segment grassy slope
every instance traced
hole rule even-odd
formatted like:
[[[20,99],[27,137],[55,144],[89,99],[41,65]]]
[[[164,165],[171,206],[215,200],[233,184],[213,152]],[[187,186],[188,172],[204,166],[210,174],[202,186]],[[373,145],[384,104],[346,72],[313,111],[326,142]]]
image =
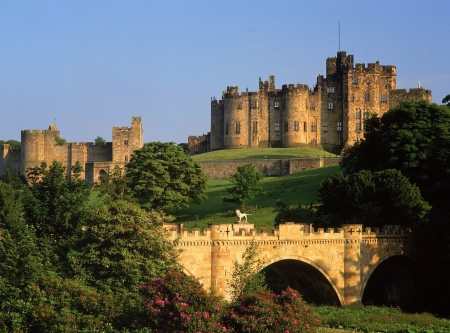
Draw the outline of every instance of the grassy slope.
[[[272,227],[275,215],[273,211],[277,199],[296,205],[300,203],[304,206],[317,203],[317,189],[321,181],[326,178],[339,171],[339,166],[333,166],[303,171],[282,177],[267,177],[263,179],[262,183],[265,193],[260,195],[255,198],[247,205],[246,212],[252,214],[249,218],[249,223],[255,223],[256,227]],[[201,228],[206,227],[208,223],[231,223],[236,222],[235,209],[241,208],[234,204],[223,203],[222,197],[226,195],[226,188],[232,185],[229,180],[210,180],[208,183],[208,188],[206,192],[209,198],[199,205],[193,204],[188,208],[169,212],[176,218],[176,222],[183,222],[186,227],[192,227],[197,226]],[[198,224],[196,221],[196,214],[198,217]]]
[[[260,148],[256,149],[231,149],[215,151],[196,155],[191,158],[196,161],[223,160],[253,159],[279,159],[302,158],[334,157],[338,157],[337,155],[331,154],[320,149],[312,148]]]

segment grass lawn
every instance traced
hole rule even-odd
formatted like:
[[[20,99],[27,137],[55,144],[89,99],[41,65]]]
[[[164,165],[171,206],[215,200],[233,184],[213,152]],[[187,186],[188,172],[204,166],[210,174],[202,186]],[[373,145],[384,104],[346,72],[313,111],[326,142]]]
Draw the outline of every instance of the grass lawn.
[[[303,206],[317,203],[317,190],[321,181],[326,178],[339,171],[339,166],[335,165],[326,167],[302,171],[281,177],[265,177],[262,181],[262,185],[264,189],[264,193],[253,199],[246,207],[246,213],[252,214],[249,218],[249,223],[254,223],[257,228],[265,227],[269,228],[273,227],[275,215],[273,211],[277,200],[287,202],[291,205],[296,205],[300,203]],[[208,180],[208,188],[206,192],[208,199],[199,204],[193,204],[188,208],[181,209],[168,212],[176,218],[175,222],[184,223],[184,226],[188,228],[194,227],[205,228],[208,223],[232,223],[236,221],[235,210],[240,208],[237,204],[223,203],[222,199],[227,193],[225,189],[233,184],[228,180]]]
[[[302,158],[335,157],[340,157],[316,148],[259,148],[257,149],[229,149],[210,152],[192,156],[193,160],[198,161],[223,160],[255,159],[279,159]]]

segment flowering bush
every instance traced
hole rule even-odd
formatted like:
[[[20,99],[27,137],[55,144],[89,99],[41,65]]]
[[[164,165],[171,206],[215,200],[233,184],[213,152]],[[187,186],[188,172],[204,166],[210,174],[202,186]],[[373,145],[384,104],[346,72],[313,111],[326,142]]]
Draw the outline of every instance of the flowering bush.
[[[221,300],[217,297],[208,294],[194,278],[185,276],[181,273],[171,271],[163,278],[156,278],[146,285],[140,286],[144,297],[143,303],[149,312],[148,327],[154,332],[212,333],[217,332],[263,332],[271,333],[275,332],[284,333],[313,332],[321,324],[315,314],[294,290],[289,288],[280,295],[273,294],[263,289],[250,295],[243,295],[234,303],[224,308]]]
[[[182,272],[169,271],[164,278],[155,278],[149,284],[140,286],[144,298],[143,303],[149,312],[148,327],[154,332],[162,333],[173,332],[181,332],[185,333],[190,332],[200,333],[229,332],[226,327],[221,324],[223,309],[221,300],[217,297],[208,294],[198,282],[192,277],[185,276]]]
[[[237,304],[233,306],[227,314],[224,321],[228,327],[233,328],[235,332],[251,332],[284,333],[313,332],[320,325],[320,321],[315,313],[310,309],[297,292],[288,287],[281,295],[277,295],[264,290],[261,290],[251,295],[245,295],[239,298]]]

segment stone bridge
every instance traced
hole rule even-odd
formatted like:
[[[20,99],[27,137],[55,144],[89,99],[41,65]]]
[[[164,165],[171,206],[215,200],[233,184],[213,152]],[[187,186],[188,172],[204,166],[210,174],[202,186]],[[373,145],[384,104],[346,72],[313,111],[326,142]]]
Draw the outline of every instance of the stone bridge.
[[[209,290],[229,300],[230,296],[227,281],[231,279],[235,260],[241,261],[244,252],[253,239],[258,245],[259,257],[266,264],[265,275],[271,277],[275,284],[289,285],[300,292],[306,300],[321,304],[346,305],[357,303],[391,303],[401,296],[407,305],[414,296],[414,290],[402,291],[401,285],[415,284],[410,278],[405,283],[405,271],[416,269],[410,255],[409,247],[410,232],[391,226],[381,229],[362,228],[362,224],[347,224],[338,229],[313,229],[312,224],[298,223],[284,223],[269,232],[263,230],[256,232],[253,224],[247,223],[228,224],[213,224],[201,232],[197,228],[189,232],[180,225],[174,224],[164,225],[171,239],[179,239],[178,247],[182,250],[180,258],[186,274],[194,276]],[[400,267],[404,269],[394,273]],[[369,280],[374,282],[368,285]]]

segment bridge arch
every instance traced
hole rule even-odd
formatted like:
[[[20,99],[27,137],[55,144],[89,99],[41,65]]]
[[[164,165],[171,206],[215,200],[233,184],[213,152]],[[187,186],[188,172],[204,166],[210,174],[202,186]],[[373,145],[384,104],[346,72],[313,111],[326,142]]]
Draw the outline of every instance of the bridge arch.
[[[284,255],[273,259],[267,262],[265,267],[262,271],[266,277],[266,281],[272,289],[278,292],[288,286],[300,292],[305,301],[318,304],[339,305],[344,304],[344,299],[336,283],[325,269],[317,263],[307,258],[300,256],[290,256]]]
[[[408,254],[402,251],[393,251],[383,257],[365,274],[361,291],[361,300],[364,305],[391,306],[399,306],[402,310],[415,312],[421,310],[423,305],[423,301],[424,276],[419,264]]]

